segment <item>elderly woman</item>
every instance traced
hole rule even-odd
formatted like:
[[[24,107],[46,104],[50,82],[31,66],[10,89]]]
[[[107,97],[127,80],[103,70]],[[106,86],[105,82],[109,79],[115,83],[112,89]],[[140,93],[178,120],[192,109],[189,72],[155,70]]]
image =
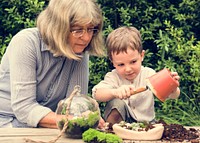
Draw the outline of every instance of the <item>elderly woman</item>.
[[[82,94],[88,94],[88,83],[89,69],[88,62],[90,53],[92,55],[100,56],[104,54],[102,32],[103,20],[101,10],[96,2],[92,0],[50,0],[49,5],[40,14],[37,19],[37,27],[25,29],[15,35],[8,46],[7,50],[2,59],[0,67],[0,127],[41,127],[56,128],[55,112],[58,102],[63,99],[68,97],[76,84],[81,86]]]

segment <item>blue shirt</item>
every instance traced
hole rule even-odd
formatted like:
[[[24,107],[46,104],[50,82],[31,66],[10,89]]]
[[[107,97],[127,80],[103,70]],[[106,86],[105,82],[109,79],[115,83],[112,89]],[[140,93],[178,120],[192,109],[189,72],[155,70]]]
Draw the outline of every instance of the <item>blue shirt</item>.
[[[43,41],[39,32],[37,28],[29,28],[21,31],[14,36],[9,44],[5,53],[2,58],[0,66],[0,127],[5,124],[16,120],[28,126],[36,127],[40,120],[51,111],[55,111],[57,107],[58,102],[63,99],[69,96],[73,90],[75,85],[81,85],[81,94],[88,94],[89,65],[88,67],[89,56],[87,52],[83,53],[83,58],[79,61],[72,60],[62,56],[56,57],[48,50],[46,45]]]

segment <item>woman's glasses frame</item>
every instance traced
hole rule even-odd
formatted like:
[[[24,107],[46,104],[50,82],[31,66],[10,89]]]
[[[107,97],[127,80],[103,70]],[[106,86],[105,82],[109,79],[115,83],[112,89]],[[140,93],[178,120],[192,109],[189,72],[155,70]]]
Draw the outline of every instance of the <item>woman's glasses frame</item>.
[[[78,38],[83,36],[86,32],[90,35],[95,35],[100,31],[98,29],[94,28],[89,28],[85,29],[74,29],[73,31],[73,29],[70,31],[74,37]]]

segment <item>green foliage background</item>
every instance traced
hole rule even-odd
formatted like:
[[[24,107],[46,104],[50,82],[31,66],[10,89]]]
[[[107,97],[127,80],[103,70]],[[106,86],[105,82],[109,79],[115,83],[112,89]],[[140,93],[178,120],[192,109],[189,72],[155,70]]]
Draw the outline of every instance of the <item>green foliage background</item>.
[[[178,123],[184,125],[196,125],[200,126],[200,74],[199,70],[200,64],[200,4],[200,0],[120,0],[97,0],[103,10],[104,18],[104,34],[105,38],[112,30],[120,26],[134,26],[141,31],[143,40],[143,46],[146,51],[146,56],[143,65],[153,68],[158,71],[166,67],[174,71],[177,71],[181,77],[180,82],[181,95],[179,99],[173,100],[169,100],[163,103],[155,99],[156,113],[156,118],[161,118],[170,123]],[[35,20],[39,12],[44,9],[49,0],[3,0],[0,4],[0,60],[4,53],[9,42],[16,33],[22,29],[35,26]],[[103,79],[106,72],[112,70],[112,65],[107,57],[99,58],[91,57],[90,62],[90,71],[89,94],[91,94],[91,90],[93,86]],[[100,103],[101,110],[103,113],[105,103]]]

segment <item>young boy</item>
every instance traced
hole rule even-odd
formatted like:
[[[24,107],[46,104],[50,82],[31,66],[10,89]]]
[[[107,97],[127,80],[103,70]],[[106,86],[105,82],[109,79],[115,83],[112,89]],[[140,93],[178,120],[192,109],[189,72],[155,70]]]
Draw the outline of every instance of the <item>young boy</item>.
[[[107,102],[105,110],[104,117],[105,121],[111,123],[111,124],[118,123],[123,120],[130,123],[140,121],[146,121],[150,122],[155,118],[154,105],[154,98],[153,93],[149,90],[136,94],[131,96],[131,92],[138,88],[147,86],[146,78],[156,73],[152,68],[142,66],[142,62],[144,58],[145,52],[142,47],[142,44],[140,32],[134,27],[120,27],[109,34],[107,38],[106,44],[108,55],[115,69],[110,72],[106,73],[104,80],[99,83],[92,89],[93,93],[93,97],[98,101],[103,102]],[[168,97],[174,99],[179,97],[180,93],[179,88]],[[178,81],[180,78],[176,72],[171,72],[172,77]]]

